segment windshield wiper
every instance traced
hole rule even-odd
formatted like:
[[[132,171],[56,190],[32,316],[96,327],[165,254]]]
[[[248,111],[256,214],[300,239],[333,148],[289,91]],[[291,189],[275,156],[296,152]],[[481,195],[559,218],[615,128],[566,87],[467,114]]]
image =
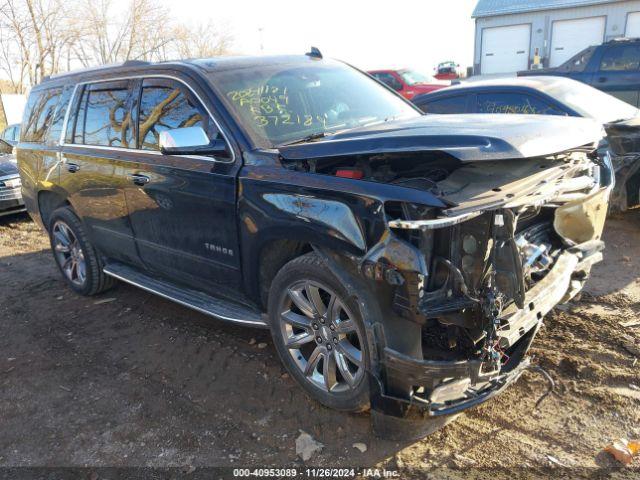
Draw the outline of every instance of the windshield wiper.
[[[300,139],[289,143],[286,143],[279,146],[286,146],[310,142],[319,139],[323,138],[329,135],[329,133],[325,132],[316,132]]]

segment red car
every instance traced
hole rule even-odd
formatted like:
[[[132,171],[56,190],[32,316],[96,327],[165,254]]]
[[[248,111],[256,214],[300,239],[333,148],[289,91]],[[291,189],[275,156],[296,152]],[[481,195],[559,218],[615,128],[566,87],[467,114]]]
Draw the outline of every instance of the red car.
[[[410,100],[415,96],[420,94],[429,93],[449,86],[451,82],[446,82],[438,81],[428,76],[409,69],[402,69],[398,70],[377,70],[367,72],[378,80],[392,88],[405,97]]]

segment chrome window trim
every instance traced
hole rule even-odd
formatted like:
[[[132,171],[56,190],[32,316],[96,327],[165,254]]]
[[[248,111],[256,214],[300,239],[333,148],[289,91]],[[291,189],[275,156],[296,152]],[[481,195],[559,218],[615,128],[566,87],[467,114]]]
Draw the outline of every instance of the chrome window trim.
[[[59,146],[64,146],[70,113],[71,108],[75,101],[76,95],[78,88],[78,84],[75,85],[67,106],[67,110],[66,110],[61,133],[59,141]]]
[[[222,160],[206,156],[185,156],[189,158],[198,159],[219,163],[230,164],[234,163],[236,159],[236,155],[228,136],[206,104],[194,89],[183,80],[173,75],[161,74],[143,74],[139,75],[127,76],[80,82],[76,83],[65,116],[63,128],[63,133],[60,138],[60,147],[76,147],[103,150],[112,150],[128,152],[134,152],[138,154],[165,155],[159,151],[106,146],[71,143],[66,143],[65,138],[67,126],[70,114],[70,110],[76,99],[77,92],[80,86],[116,81],[151,78],[156,78],[173,80],[185,86],[195,97],[201,104],[221,134],[231,153],[231,159],[227,160]]]

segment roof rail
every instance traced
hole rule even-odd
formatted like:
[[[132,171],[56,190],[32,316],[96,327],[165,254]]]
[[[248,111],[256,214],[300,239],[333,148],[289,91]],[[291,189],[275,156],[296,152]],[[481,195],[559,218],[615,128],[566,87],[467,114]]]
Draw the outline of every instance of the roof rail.
[[[151,62],[140,60],[127,60],[121,65],[124,66],[138,66],[149,65],[150,63]]]

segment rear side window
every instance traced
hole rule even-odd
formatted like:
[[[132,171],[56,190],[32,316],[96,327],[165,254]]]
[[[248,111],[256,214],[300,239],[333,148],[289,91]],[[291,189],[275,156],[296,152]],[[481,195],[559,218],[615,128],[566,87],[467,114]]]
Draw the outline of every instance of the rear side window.
[[[51,122],[51,124],[48,130],[46,143],[50,145],[56,145],[59,143],[62,131],[64,121],[68,107],[73,91],[73,87],[69,86],[64,89],[61,94]]]
[[[640,46],[633,44],[627,45],[616,45],[608,47],[603,54],[600,67],[600,71],[634,71],[638,70],[640,61]]]
[[[531,114],[554,115],[566,115],[566,113],[560,110],[551,104],[531,95],[516,92],[510,93],[486,93],[477,95],[478,113],[511,114]]]
[[[118,81],[92,84],[85,87],[81,97],[74,135],[74,143],[99,146],[133,148],[133,138],[132,121],[129,108],[130,90],[128,81]]]
[[[418,107],[426,113],[435,114],[458,114],[467,113],[467,96],[460,96],[450,97],[436,100],[426,101],[418,103]]]
[[[61,88],[53,88],[32,93],[25,109],[21,139],[24,142],[35,142],[40,143],[44,142],[49,127],[53,119],[54,113],[60,97],[61,92]]]
[[[191,93],[191,92],[178,82],[168,79],[147,79],[143,82],[140,100],[138,129],[139,135],[139,148],[146,150],[159,150],[159,136],[162,131],[173,129],[198,126],[202,127],[211,139],[215,139],[218,135],[217,129],[210,121],[205,109]]]

